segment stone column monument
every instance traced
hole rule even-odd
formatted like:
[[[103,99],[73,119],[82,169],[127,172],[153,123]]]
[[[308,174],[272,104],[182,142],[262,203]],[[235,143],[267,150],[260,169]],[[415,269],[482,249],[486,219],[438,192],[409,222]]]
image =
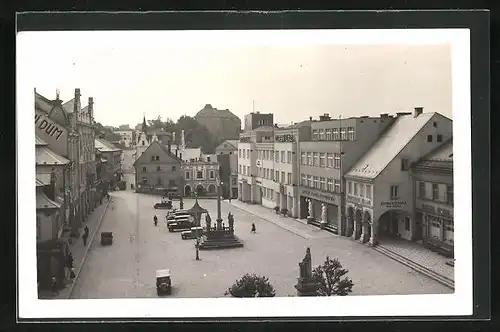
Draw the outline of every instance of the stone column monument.
[[[298,296],[317,296],[317,285],[312,275],[312,265],[310,248],[308,246],[305,256],[302,261],[303,262],[299,262],[299,276],[297,284],[295,286]]]

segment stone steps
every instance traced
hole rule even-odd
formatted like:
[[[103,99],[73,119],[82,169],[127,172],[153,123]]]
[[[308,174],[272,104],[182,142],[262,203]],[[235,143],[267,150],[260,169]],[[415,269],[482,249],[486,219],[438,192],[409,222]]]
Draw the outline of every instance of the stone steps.
[[[405,265],[422,274],[454,290],[454,281],[427,268],[415,262],[410,260],[399,254],[385,247],[381,244],[380,244],[372,248],[375,250],[395,260],[404,265]]]
[[[338,234],[338,226],[328,223],[327,223],[324,228],[324,230],[334,234]],[[319,221],[315,220],[311,221],[310,220],[309,224],[315,226],[319,228],[321,228],[321,224]]]
[[[234,248],[243,247],[243,243],[238,239],[235,237],[236,238],[218,239],[204,239],[199,248],[201,250],[221,249]]]

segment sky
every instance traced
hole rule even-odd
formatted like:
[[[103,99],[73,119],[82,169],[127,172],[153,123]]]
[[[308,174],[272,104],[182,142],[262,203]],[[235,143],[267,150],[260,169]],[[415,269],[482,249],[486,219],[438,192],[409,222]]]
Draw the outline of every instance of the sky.
[[[118,126],[126,123],[134,126],[142,121],[143,115],[148,119],[160,117],[176,120],[183,115],[193,116],[207,104],[219,109],[228,109],[240,118],[254,110],[263,113],[274,113],[275,122],[281,124],[297,122],[328,113],[333,117],[370,116],[411,110],[415,107],[424,107],[424,112],[438,112],[451,118],[452,106],[451,46],[447,43],[386,43],[378,44],[307,42],[302,43],[242,42],[232,42],[207,38],[171,37],[177,32],[34,32],[22,33],[23,40],[32,52],[29,65],[37,92],[50,99],[54,99],[58,88],[63,101],[73,98],[75,88],[81,88],[83,106],[87,105],[88,96],[94,97],[95,120],[104,125]]]

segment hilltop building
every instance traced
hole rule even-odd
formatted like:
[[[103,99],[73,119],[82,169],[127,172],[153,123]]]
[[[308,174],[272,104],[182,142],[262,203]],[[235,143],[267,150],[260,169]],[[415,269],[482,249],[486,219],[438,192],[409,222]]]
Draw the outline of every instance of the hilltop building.
[[[241,120],[235,115],[227,109],[222,110],[214,108],[211,104],[206,104],[194,117],[198,122],[206,127],[212,135],[221,140],[234,139],[238,139],[241,129]]]

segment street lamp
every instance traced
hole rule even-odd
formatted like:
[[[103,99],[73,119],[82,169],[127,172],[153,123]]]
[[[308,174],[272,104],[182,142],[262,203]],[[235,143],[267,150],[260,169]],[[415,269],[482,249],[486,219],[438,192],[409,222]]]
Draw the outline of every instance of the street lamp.
[[[198,228],[197,227],[194,231],[195,231],[195,243],[196,255],[196,259],[197,261],[200,260],[199,255],[200,237],[200,233]],[[191,224],[192,225],[194,224],[195,220],[194,216],[189,216],[189,221]],[[194,230],[190,230],[192,231]]]

